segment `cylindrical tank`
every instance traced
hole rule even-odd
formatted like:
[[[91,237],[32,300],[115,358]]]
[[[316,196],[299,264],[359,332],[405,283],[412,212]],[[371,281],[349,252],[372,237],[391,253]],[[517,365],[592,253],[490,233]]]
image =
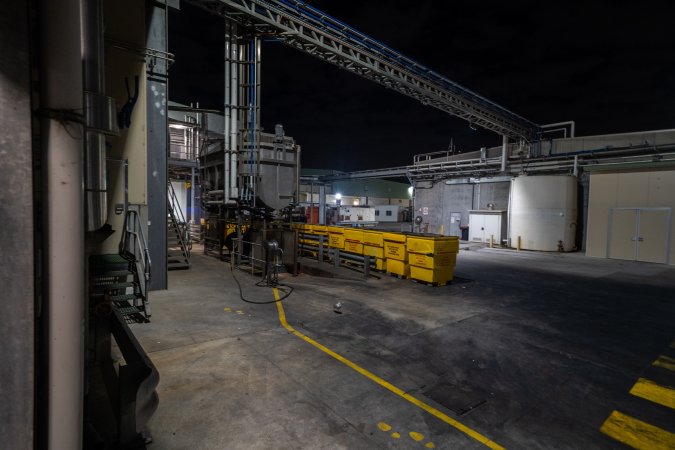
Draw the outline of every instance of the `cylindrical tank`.
[[[561,175],[548,175],[546,176],[521,176],[513,179],[511,189],[510,212],[510,245],[515,248],[544,251],[571,251],[575,249],[575,241],[577,218],[577,178],[573,176]]]

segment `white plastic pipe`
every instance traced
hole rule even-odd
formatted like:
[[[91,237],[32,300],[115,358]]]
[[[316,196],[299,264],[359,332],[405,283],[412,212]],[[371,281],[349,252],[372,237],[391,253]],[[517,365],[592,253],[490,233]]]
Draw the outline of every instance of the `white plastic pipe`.
[[[82,446],[85,291],[83,162],[83,126],[72,119],[58,119],[52,117],[66,112],[81,113],[83,108],[83,94],[80,7],[80,0],[55,0],[39,4],[38,14],[41,37],[40,45],[42,64],[40,68],[41,87],[39,108],[53,115],[42,119],[41,128],[46,175],[43,196],[46,209],[44,227],[46,235],[45,266],[46,299],[44,313],[47,319],[47,381],[48,385],[47,414],[47,445],[49,449],[78,449]]]
[[[542,130],[543,129],[547,129],[562,126],[569,126],[570,128],[570,138],[574,138],[575,136],[575,122],[573,121],[563,121],[565,122],[560,122],[556,123],[541,125]]]

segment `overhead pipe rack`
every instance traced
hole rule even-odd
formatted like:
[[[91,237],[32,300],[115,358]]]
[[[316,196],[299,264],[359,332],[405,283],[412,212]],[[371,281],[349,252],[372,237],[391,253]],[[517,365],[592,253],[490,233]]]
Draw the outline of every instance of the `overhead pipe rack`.
[[[532,141],[540,130],[538,125],[465,88],[332,17],[298,0],[186,0],[191,3],[219,16],[237,23],[257,34],[273,36],[281,42],[418,100],[423,104],[432,106],[469,122],[471,126],[478,126],[513,139]]]

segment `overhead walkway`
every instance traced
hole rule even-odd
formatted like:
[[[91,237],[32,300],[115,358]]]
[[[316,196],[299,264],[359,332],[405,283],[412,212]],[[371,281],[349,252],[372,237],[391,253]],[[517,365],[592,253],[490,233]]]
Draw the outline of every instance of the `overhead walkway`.
[[[295,0],[188,0],[188,2],[238,24],[251,34],[272,36],[288,45],[418,100],[423,104],[432,106],[469,122],[471,126],[479,126],[512,139],[532,141],[539,130],[538,125],[465,88],[366,35],[303,2]]]

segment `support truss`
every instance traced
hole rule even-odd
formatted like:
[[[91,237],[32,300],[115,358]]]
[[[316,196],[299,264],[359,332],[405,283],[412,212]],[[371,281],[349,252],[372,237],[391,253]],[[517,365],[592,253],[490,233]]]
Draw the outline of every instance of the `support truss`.
[[[538,125],[449,80],[386,46],[310,6],[298,0],[186,0],[212,13],[241,24],[253,33],[273,36],[288,45],[418,100],[425,105],[429,105],[465,120],[472,124],[514,139],[532,140],[538,130]]]

